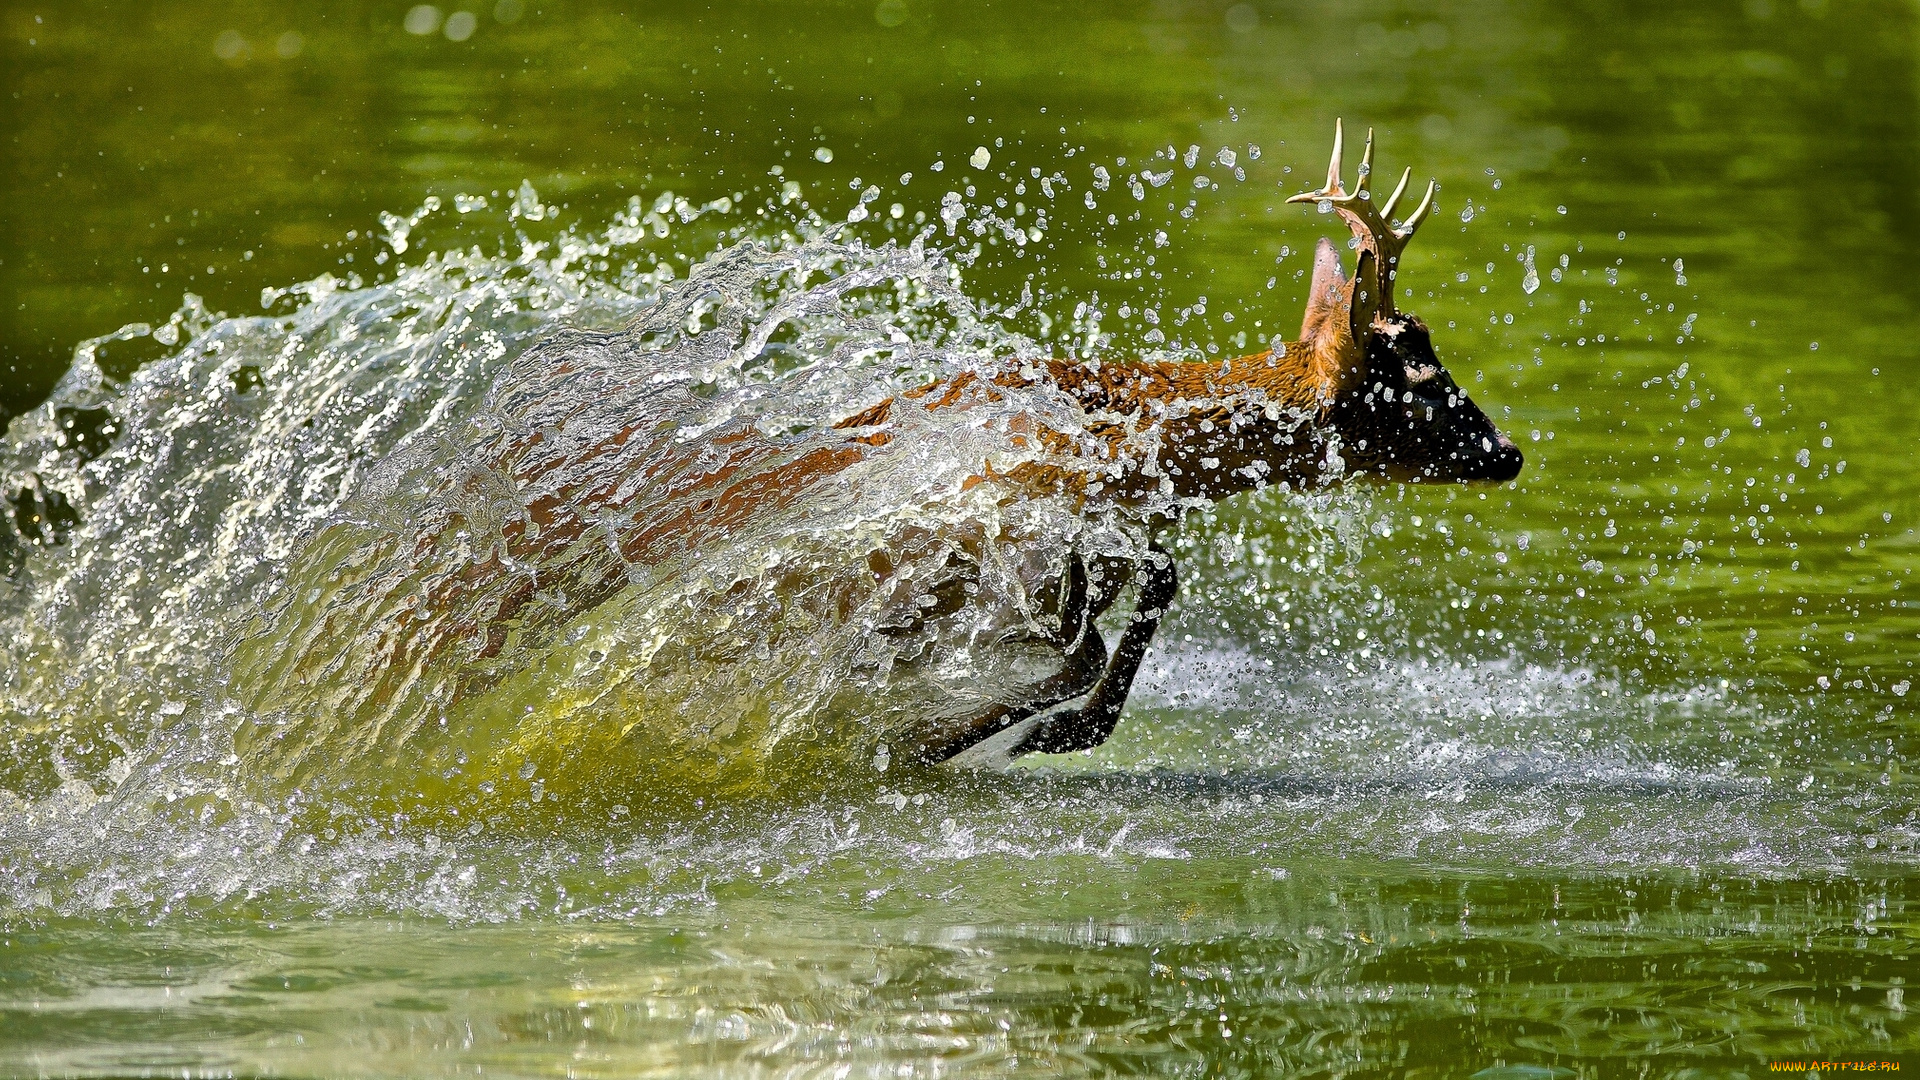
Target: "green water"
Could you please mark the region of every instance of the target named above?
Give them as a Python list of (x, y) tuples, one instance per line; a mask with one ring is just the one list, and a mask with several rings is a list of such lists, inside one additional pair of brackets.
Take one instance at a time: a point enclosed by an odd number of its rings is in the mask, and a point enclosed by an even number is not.
[[(1440, 179), (1440, 211), (1415, 240), (1402, 278), (1453, 374), (1529, 456), (1520, 481), (1496, 489), (1375, 489), (1302, 504), (1267, 496), (1224, 503), (1177, 537), (1186, 587), (1114, 740), (1096, 753), (973, 778), (852, 779), (838, 797), (690, 808), (674, 821), (581, 819), (552, 804), (516, 826), (456, 832), (382, 819), (317, 833), (162, 814), (144, 836), (99, 832), (76, 805), (107, 791), (165, 723), (130, 713), (104, 739), (70, 699), (24, 692), (97, 678), (48, 647), (6, 646), (0, 808), (0, 1072), (17, 1075), (1106, 1075), (1759, 1075), (1770, 1058), (1917, 1056), (1920, 1033), (1903, 995), (1915, 974), (1920, 795), (1914, 776), (1920, 498), (1911, 249), (1920, 231), (1920, 16), (1910, 4), (1758, 0), (1720, 5), (934, 5), (631, 5), (510, 1), (405, 25), (409, 5), (9, 4), (3, 9), (8, 149), (0, 278), (0, 409), (27, 414), (54, 388), (78, 342), (135, 321), (164, 324), (188, 291), (235, 317), (260, 313), (262, 292), (329, 273), (373, 283), (426, 252), (601, 230), (636, 196), (737, 204), (657, 242), (678, 273), (719, 246), (783, 230), (781, 185), (833, 221), (879, 187), (861, 236), (906, 239), (951, 189), (1039, 231), (1026, 245), (982, 240), (964, 288), (985, 305), (1037, 299), (1007, 324), (1037, 338), (1097, 302), (1114, 356), (1174, 343), (1242, 352), (1297, 325), (1312, 244), (1330, 222), (1282, 199), (1318, 183), (1334, 116), (1379, 132), (1381, 167)], [(142, 336), (101, 350), (114, 380), (171, 351)], [(408, 212), (439, 197), (398, 256), (378, 215)], [(556, 211), (536, 228), (506, 214), (524, 180)], [(69, 449), (93, 455), (114, 437), (80, 415)], [(68, 625), (98, 596), (48, 606)], [(1128, 176), (1173, 173), (1133, 198)]]

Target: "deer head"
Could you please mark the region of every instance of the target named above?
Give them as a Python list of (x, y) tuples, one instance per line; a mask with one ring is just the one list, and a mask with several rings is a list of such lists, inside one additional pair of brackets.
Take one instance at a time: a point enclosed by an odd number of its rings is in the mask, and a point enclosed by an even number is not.
[(1352, 279), (1343, 274), (1336, 246), (1324, 237), (1319, 244), (1300, 341), (1304, 366), (1323, 417), (1342, 436), (1343, 452), (1352, 471), (1408, 482), (1508, 481), (1519, 473), (1524, 456), (1452, 379), (1435, 354), (1428, 328), (1418, 317), (1395, 309), (1393, 291), (1402, 252), (1433, 206), (1436, 185), (1431, 181), (1418, 207), (1397, 227), (1390, 217), (1408, 186), (1411, 170), (1406, 170), (1385, 205), (1375, 208), (1370, 196), (1374, 138), (1370, 130), (1354, 190), (1349, 194), (1342, 181), (1343, 126), (1338, 122), (1326, 186), (1287, 200), (1323, 204), (1340, 214), (1352, 231), (1358, 256)]

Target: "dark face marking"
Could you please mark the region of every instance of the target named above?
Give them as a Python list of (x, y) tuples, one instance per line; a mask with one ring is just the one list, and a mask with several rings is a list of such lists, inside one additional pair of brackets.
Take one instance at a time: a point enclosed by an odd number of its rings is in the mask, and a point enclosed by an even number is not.
[(1519, 474), (1524, 456), (1454, 381), (1434, 352), (1428, 327), (1414, 315), (1397, 313), (1375, 326), (1368, 342), (1366, 371), (1359, 391), (1343, 395), (1333, 406), (1330, 420), (1342, 438), (1342, 454), (1356, 471), (1403, 482), (1506, 482)]

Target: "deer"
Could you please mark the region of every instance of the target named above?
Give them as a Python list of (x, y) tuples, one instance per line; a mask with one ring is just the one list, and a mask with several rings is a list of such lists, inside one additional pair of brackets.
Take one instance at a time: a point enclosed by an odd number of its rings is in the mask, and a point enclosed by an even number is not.
[[(839, 422), (870, 442), (883, 442), (897, 408), (958, 408), (974, 395), (1046, 381), (1077, 399), (1095, 418), (1087, 429), (1105, 437), (1071, 449), (1105, 466), (1098, 476), (1052, 465), (1016, 469), (1005, 479), (1030, 489), (1097, 489), (1110, 500), (1139, 502), (1157, 490), (1180, 506), (1207, 504), (1271, 485), (1302, 492), (1349, 479), (1413, 483), (1509, 482), (1520, 473), (1524, 456), (1451, 377), (1434, 350), (1430, 328), (1417, 316), (1397, 310), (1394, 294), (1402, 253), (1432, 209), (1438, 183), (1430, 181), (1418, 206), (1396, 225), (1392, 217), (1412, 179), (1410, 166), (1382, 205), (1372, 200), (1374, 137), (1369, 129), (1354, 189), (1343, 186), (1344, 124), (1337, 119), (1326, 184), (1286, 200), (1328, 208), (1349, 226), (1357, 255), (1353, 275), (1344, 274), (1337, 247), (1325, 236), (1317, 244), (1305, 313), (1298, 339), (1222, 362), (1048, 360), (1018, 365), (988, 379), (969, 373), (909, 391)], [(923, 762), (986, 760), (1094, 749), (1111, 737), (1148, 648), (1179, 586), (1172, 558), (1156, 539), (1135, 565), (1090, 567), (1071, 559), (1060, 598), (1057, 643), (1066, 655), (1062, 671), (967, 719), (924, 732), (911, 752)], [(1135, 608), (1109, 653), (1096, 624), (1129, 582), (1137, 588)], [(1065, 436), (1040, 429), (1033, 436), (1057, 452), (1068, 448)], [(1075, 707), (1046, 711), (1080, 697)]]
[[(1045, 496), (1088, 509), (1129, 509), (1153, 520), (1150, 538), (1136, 556), (1069, 552), (1029, 582), (1043, 618), (1019, 630), (1056, 661), (1057, 670), (958, 714), (934, 709), (889, 735), (901, 755), (924, 766), (964, 766), (1093, 749), (1112, 736), (1151, 643), (1179, 588), (1173, 558), (1156, 537), (1189, 509), (1271, 486), (1298, 493), (1356, 480), (1432, 483), (1509, 482), (1521, 472), (1523, 455), (1446, 372), (1425, 322), (1396, 308), (1394, 292), (1402, 252), (1434, 206), (1435, 182), (1404, 221), (1393, 221), (1412, 174), (1409, 167), (1383, 205), (1372, 201), (1373, 134), (1369, 132), (1353, 190), (1343, 184), (1344, 125), (1337, 121), (1326, 184), (1287, 199), (1337, 213), (1351, 231), (1356, 260), (1350, 276), (1333, 241), (1319, 239), (1299, 337), (1228, 360), (1010, 359), (963, 371), (885, 398), (790, 446), (744, 422), (688, 439), (660, 424), (620, 420), (616, 381), (637, 385), (645, 359), (622, 334), (580, 335), (522, 359), (532, 390), (495, 389), (494, 411), (515, 418), (483, 452), (481, 468), (440, 472), (505, 508), (497, 546), (425, 575), (431, 583), (365, 597), (243, 646), (263, 703), (310, 684), (338, 683), (348, 669), (331, 644), (377, 622), (385, 628), (371, 645), (381, 674), (360, 678), (332, 712), (355, 717), (357, 746), (322, 746), (313, 721), (245, 726), (235, 741), (266, 748), (282, 775), (419, 731), (425, 712), (407, 680), (452, 656), (456, 698), (516, 634), (528, 641), (609, 600), (627, 586), (633, 569), (691, 557), (756, 519), (783, 512), (908, 432), (909, 410), (965, 410), (1040, 387), (1078, 408), (1080, 424), (1060, 426), (1023, 413), (1010, 423), (1013, 443), (1043, 451), (1000, 473), (988, 463), (962, 489), (986, 485), (1006, 500)], [(869, 629), (877, 638), (910, 635), (972, 603), (964, 569)], [(418, 569), (445, 561), (449, 536), (466, 536), (459, 511), (430, 529), (381, 535), (391, 558)], [(1110, 649), (1097, 623), (1130, 588), (1136, 600)], [(330, 562), (366, 540), (352, 530), (311, 542)], [(868, 556), (881, 580), (898, 553)], [(596, 409), (614, 422), (568, 425)], [(952, 539), (961, 548), (983, 544), (978, 535)]]

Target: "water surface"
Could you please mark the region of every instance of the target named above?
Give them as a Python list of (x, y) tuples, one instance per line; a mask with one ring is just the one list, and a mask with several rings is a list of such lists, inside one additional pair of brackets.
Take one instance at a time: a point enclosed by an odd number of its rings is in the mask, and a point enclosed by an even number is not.
[[(25, 1074), (975, 1074), (1754, 1075), (1772, 1058), (1915, 1054), (1905, 989), (1914, 969), (1916, 526), (1909, 249), (1919, 233), (1914, 12), (1904, 4), (1755, 2), (1717, 7), (1127, 5), (631, 6), (509, 2), (410, 15), (407, 6), (14, 6), (5, 13), (10, 146), (0, 388), (8, 412), (0, 755), (0, 1071)], [(759, 314), (855, 271), (881, 284), (809, 310), (765, 369), (715, 362), (702, 403), (787, 430), (848, 414), (888, 387), (1025, 349), (1118, 356), (1250, 351), (1295, 327), (1320, 216), (1281, 200), (1318, 182), (1333, 117), (1377, 129), (1382, 168), (1438, 177), (1441, 211), (1416, 239), (1403, 280), (1454, 374), (1529, 456), (1514, 485), (1241, 497), (1188, 520), (1175, 539), (1186, 586), (1114, 739), (1099, 751), (972, 777), (879, 770), (871, 743), (814, 772), (826, 783), (647, 802), (655, 761), (568, 773), (568, 734), (659, 709), (706, 725), (773, 723), (747, 661), (735, 686), (690, 680), (666, 703), (576, 695), (553, 649), (501, 686), (487, 716), (533, 715), (563, 749), (528, 772), (504, 764), (474, 817), (269, 798), (231, 742), (251, 712), (230, 645), (297, 607), (319, 529), (427, 512), (406, 486), (368, 502), (382, 462), (465, 444), (513, 361), (557, 333), (614, 331), (751, 251), (817, 263), (805, 282), (768, 273), (739, 295)], [(915, 496), (979, 446), (879, 473), (845, 514), (896, 523), (942, 505)], [(616, 667), (664, 618), (637, 593), (571, 645)], [(792, 529), (707, 549), (708, 561), (824, 551)], [(694, 654), (725, 638), (710, 624), (675, 626)], [(439, 773), (382, 777), (432, 803)], [(1039, 517), (1032, 536), (1075, 538), (1071, 517)], [(913, 346), (862, 337), (884, 316)], [(316, 702), (354, 691), (346, 676), (313, 685)]]

